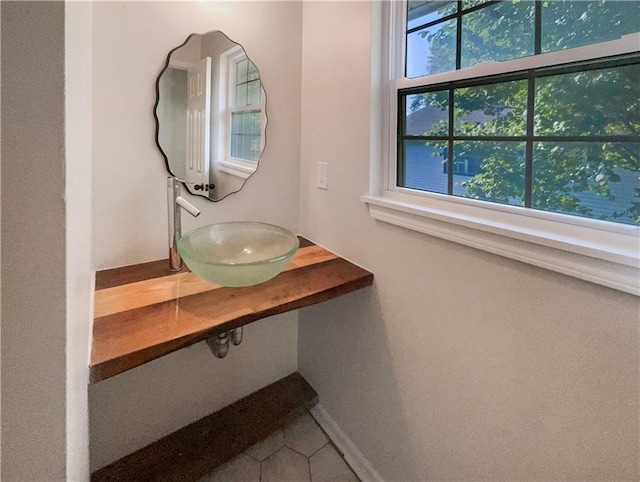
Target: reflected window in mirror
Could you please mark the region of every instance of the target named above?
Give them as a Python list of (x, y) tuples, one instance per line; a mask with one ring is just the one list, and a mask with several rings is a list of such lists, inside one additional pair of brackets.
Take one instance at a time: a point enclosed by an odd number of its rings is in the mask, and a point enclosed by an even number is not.
[(241, 189), (248, 178), (256, 171), (261, 153), (265, 146), (266, 112), (266, 96), (257, 67), (241, 45), (231, 40), (219, 30), (202, 35), (191, 34), (184, 43), (170, 52), (165, 65), (156, 82), (157, 92), (155, 109), (156, 121), (156, 141), (164, 158), (168, 172), (184, 182), (189, 192), (217, 201)]
[[(220, 145), (225, 147), (222, 155), (221, 169), (237, 175), (245, 169), (254, 169), (263, 148), (264, 138), (262, 131), (264, 112), (264, 95), (260, 78), (256, 67), (247, 57), (243, 49), (239, 47), (235, 47), (221, 55), (221, 67), (220, 72), (226, 73), (227, 88), (221, 90), (221, 94), (225, 97), (220, 99), (220, 106), (226, 106), (226, 111), (222, 115), (223, 126), (220, 130), (221, 140)], [(221, 84), (225, 81), (221, 78)]]

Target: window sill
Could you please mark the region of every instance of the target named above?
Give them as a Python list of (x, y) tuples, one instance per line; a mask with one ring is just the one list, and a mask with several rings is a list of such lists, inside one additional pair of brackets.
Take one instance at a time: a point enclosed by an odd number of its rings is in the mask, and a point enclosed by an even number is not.
[(614, 225), (615, 232), (599, 229), (600, 222), (578, 218), (567, 221), (568, 216), (537, 212), (521, 214), (506, 206), (495, 209), (484, 208), (481, 202), (467, 200), (445, 201), (435, 196), (428, 198), (387, 191), (384, 196), (365, 195), (361, 198), (368, 206), (370, 214), (374, 219), (479, 249), (635, 295), (640, 297), (640, 258), (638, 250), (640, 229), (634, 226)]
[(229, 159), (225, 160), (220, 160), (216, 161), (218, 171), (222, 172), (244, 179), (249, 178), (255, 171), (257, 166), (257, 162), (248, 161), (237, 159)]

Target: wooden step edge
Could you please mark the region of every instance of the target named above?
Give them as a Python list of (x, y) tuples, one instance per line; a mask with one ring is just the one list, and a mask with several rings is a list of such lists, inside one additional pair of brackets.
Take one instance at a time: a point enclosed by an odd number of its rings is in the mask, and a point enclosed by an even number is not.
[(296, 372), (220, 410), (166, 436), (157, 441), (94, 472), (91, 477), (91, 482), (116, 481), (195, 481), (263, 439), (318, 403), (318, 394), (299, 373)]

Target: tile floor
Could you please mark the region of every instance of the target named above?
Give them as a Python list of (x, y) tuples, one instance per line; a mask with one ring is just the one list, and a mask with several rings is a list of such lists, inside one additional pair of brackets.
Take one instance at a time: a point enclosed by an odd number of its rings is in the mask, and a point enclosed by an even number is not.
[(305, 413), (283, 428), (277, 431), (203, 478), (198, 482), (359, 482), (359, 480), (309, 413)]

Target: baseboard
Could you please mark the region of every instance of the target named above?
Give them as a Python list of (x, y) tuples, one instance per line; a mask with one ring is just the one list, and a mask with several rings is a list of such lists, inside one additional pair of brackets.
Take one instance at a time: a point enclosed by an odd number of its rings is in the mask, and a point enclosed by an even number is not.
[(316, 406), (310, 409), (310, 413), (336, 446), (343, 454), (345, 460), (358, 477), (363, 482), (384, 482), (382, 478), (369, 461), (353, 442), (324, 408), (320, 402)]

